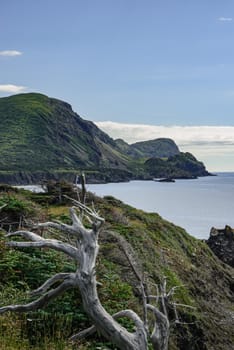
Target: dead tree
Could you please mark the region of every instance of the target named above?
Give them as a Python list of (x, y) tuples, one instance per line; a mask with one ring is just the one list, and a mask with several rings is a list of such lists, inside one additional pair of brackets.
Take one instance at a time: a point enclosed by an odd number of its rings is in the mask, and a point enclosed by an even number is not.
[[(7, 241), (8, 246), (12, 248), (23, 248), (27, 247), (38, 248), (49, 248), (63, 253), (76, 262), (77, 270), (73, 273), (60, 273), (56, 274), (50, 278), (42, 285), (31, 293), (32, 296), (38, 297), (38, 299), (23, 305), (10, 305), (0, 307), (0, 313), (11, 312), (26, 312), (36, 310), (43, 307), (49, 302), (69, 289), (76, 288), (80, 290), (83, 306), (93, 325), (92, 327), (73, 336), (72, 340), (79, 339), (97, 331), (114, 344), (120, 349), (125, 350), (147, 350), (149, 341), (153, 346), (153, 350), (167, 350), (168, 346), (169, 328), (169, 324), (167, 312), (164, 301), (167, 296), (165, 293), (160, 298), (160, 302), (163, 308), (158, 308), (157, 304), (149, 303), (150, 298), (159, 301), (158, 296), (154, 296), (146, 295), (143, 283), (141, 282), (141, 286), (143, 294), (144, 315), (143, 320), (132, 310), (122, 310), (112, 316), (104, 309), (99, 299), (97, 291), (96, 270), (96, 259), (99, 251), (98, 238), (104, 222), (104, 218), (99, 215), (94, 208), (90, 208), (79, 201), (71, 199), (73, 205), (70, 209), (70, 214), (72, 221), (71, 225), (55, 222), (47, 222), (39, 224), (34, 228), (52, 228), (61, 231), (65, 237), (63, 241), (49, 238), (45, 238), (34, 232), (22, 230), (6, 234), (7, 239), (16, 236), (19, 236), (27, 241)], [(132, 333), (118, 323), (118, 319), (124, 317), (128, 318), (133, 321), (135, 328)], [(153, 331), (149, 331), (147, 315), (149, 311), (152, 313), (154, 321)], [(90, 229), (83, 223), (88, 221)], [(142, 281), (140, 275), (138, 280)]]

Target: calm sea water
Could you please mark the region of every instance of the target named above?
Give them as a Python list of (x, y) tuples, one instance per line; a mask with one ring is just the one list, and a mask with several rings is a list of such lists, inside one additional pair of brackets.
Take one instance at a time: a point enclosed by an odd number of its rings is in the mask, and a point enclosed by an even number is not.
[(223, 228), (226, 224), (234, 227), (234, 173), (219, 173), (215, 177), (204, 177), (194, 180), (178, 180), (174, 183), (162, 183), (151, 181), (133, 181), (126, 183), (114, 183), (94, 185), (88, 185), (88, 189), (100, 196), (111, 195), (134, 207), (150, 212), (156, 212), (169, 221), (186, 229), (192, 235), (198, 238), (208, 238), (211, 227)]

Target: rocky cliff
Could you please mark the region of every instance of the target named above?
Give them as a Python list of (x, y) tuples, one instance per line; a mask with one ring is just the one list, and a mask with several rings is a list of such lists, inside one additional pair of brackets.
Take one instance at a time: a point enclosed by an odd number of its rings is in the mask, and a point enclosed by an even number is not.
[[(186, 156), (187, 161), (181, 165), (182, 155), (173, 140), (163, 138), (129, 145), (122, 140), (115, 141), (90, 121), (82, 119), (72, 108), (68, 103), (36, 93), (21, 94), (0, 99), (0, 182), (15, 184), (37, 183), (44, 179), (65, 179), (72, 181), (75, 175), (82, 170), (86, 171), (88, 181), (93, 182), (127, 181), (133, 179), (150, 179), (160, 172), (160, 176), (164, 177), (168, 176), (168, 169), (174, 169), (174, 175), (189, 177), (203, 176), (208, 174), (198, 161), (194, 158)], [(188, 157), (190, 164), (188, 170)], [(149, 162), (143, 163), (150, 158)]]
[(179, 148), (173, 140), (166, 138), (159, 138), (157, 139), (151, 140), (133, 143), (134, 144), (128, 145), (127, 143), (120, 139), (115, 140), (120, 149), (125, 153), (130, 156), (136, 159), (143, 158), (153, 158), (151, 157), (160, 158), (166, 158), (180, 154)]
[(234, 230), (230, 226), (226, 225), (224, 229), (218, 229), (213, 227), (210, 232), (210, 236), (208, 240), (207, 239), (207, 243), (211, 249), (220, 260), (234, 268)]
[(182, 179), (191, 178), (195, 178), (199, 176), (206, 176), (210, 174), (206, 169), (203, 163), (198, 161), (193, 155), (187, 152), (188, 153), (180, 153), (165, 159), (157, 158), (151, 158), (146, 161), (144, 165), (147, 172), (152, 176), (156, 178), (162, 178), (162, 177)]

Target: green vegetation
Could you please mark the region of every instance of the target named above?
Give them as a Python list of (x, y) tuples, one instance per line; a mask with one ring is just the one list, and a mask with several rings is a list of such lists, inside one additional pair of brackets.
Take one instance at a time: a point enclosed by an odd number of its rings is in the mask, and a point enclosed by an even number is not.
[[(124, 181), (134, 179), (150, 179), (155, 172), (159, 173), (158, 166), (152, 159), (144, 164), (148, 158), (157, 157), (160, 167), (160, 173), (163, 177), (167, 176), (169, 163), (171, 169), (180, 168), (181, 161), (174, 157), (179, 156), (179, 150), (173, 140), (163, 139), (141, 142), (130, 145), (121, 140), (115, 141), (102, 131), (93, 123), (83, 119), (73, 111), (70, 105), (62, 101), (35, 93), (30, 93), (0, 98), (0, 182), (14, 184), (37, 183), (47, 179), (57, 180), (62, 178), (72, 182), (80, 170), (86, 170), (88, 181), (106, 182), (111, 181)], [(199, 176), (208, 175), (204, 167), (194, 159), (190, 161), (195, 165), (187, 169), (180, 169), (180, 173), (192, 176)], [(167, 163), (160, 161), (163, 157), (169, 158)]]
[[(154, 284), (159, 282), (165, 275), (169, 288), (177, 286), (174, 299), (177, 303), (192, 306), (196, 309), (177, 307), (182, 324), (173, 323), (174, 317), (171, 313), (171, 326), (170, 349), (211, 350), (214, 343), (216, 350), (229, 350), (234, 342), (233, 325), (233, 270), (219, 261), (212, 253), (206, 243), (189, 236), (184, 230), (164, 220), (158, 215), (137, 210), (110, 196), (102, 199), (88, 193), (87, 202), (92, 202), (106, 219), (106, 223), (100, 238), (100, 252), (97, 263), (97, 277), (100, 284), (98, 291), (103, 304), (110, 313), (126, 308), (131, 308), (141, 314), (142, 312), (138, 281), (122, 249), (108, 232), (115, 231), (124, 236), (134, 249), (139, 264), (148, 277), (149, 288), (155, 293)], [(89, 321), (83, 311), (78, 290), (68, 292), (42, 310), (25, 315), (7, 314), (0, 316), (0, 350), (37, 349), (61, 349), (72, 350), (72, 345), (67, 341), (70, 335), (89, 326)], [(18, 303), (30, 298), (25, 292), (35, 288), (53, 274), (59, 272), (73, 271), (75, 267), (70, 260), (60, 253), (43, 249), (10, 249), (6, 246), (3, 231), (0, 237), (0, 290), (1, 304)], [(54, 219), (68, 222), (68, 203), (60, 202), (54, 186), (49, 194), (34, 194), (5, 187), (1, 187), (0, 201), (7, 204), (0, 213), (0, 219), (3, 226), (6, 221), (14, 220), (14, 227), (28, 223)], [(78, 344), (79, 349), (87, 350), (96, 349), (115, 349), (96, 335)], [(131, 322), (123, 320), (125, 326), (132, 328)], [(58, 237), (61, 233), (55, 232)]]
[(0, 148), (1, 155), (0, 166), (1, 170), (41, 171), (60, 170), (71, 170), (80, 167), (93, 167), (98, 165), (109, 166), (116, 163), (124, 166), (126, 159), (115, 149), (113, 140), (103, 133), (91, 122), (85, 121), (72, 111), (71, 106), (67, 103), (39, 94), (32, 93), (28, 94), (22, 94), (0, 99), (0, 137), (1, 141)]
[(130, 145), (121, 139), (118, 139), (115, 141), (117, 145), (121, 151), (129, 156), (133, 157), (135, 159), (145, 158), (158, 157), (160, 158), (173, 156), (179, 154), (180, 152), (177, 146), (173, 140), (165, 138), (158, 138), (158, 139), (140, 142), (137, 142)]
[(157, 158), (152, 158), (148, 159), (145, 163), (145, 168), (148, 173), (152, 176), (156, 178), (166, 177), (169, 178), (196, 178), (197, 176), (201, 176), (201, 174), (205, 175), (209, 175), (205, 168), (203, 163), (198, 161), (193, 155), (187, 152), (188, 153), (181, 153), (170, 157), (165, 159)]

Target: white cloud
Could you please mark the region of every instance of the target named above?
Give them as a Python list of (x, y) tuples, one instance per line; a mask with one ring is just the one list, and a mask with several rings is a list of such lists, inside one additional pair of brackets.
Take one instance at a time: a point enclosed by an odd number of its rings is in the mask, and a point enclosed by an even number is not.
[(23, 92), (27, 90), (27, 88), (23, 86), (19, 86), (11, 84), (1, 84), (0, 87), (0, 92), (9, 93), (18, 93)]
[(222, 22), (230, 22), (234, 19), (231, 17), (219, 17), (218, 20)]
[(234, 126), (163, 126), (139, 124), (124, 124), (107, 121), (105, 122), (96, 122), (97, 126), (115, 139), (117, 138), (121, 138), (130, 144), (135, 142), (142, 141), (164, 137), (173, 139), (179, 147), (181, 151), (190, 152), (194, 154), (198, 159), (204, 161), (209, 171), (226, 171), (224, 170), (234, 171)]
[(143, 141), (162, 137), (166, 137), (173, 138), (177, 143), (181, 145), (194, 144), (204, 144), (208, 143), (223, 144), (234, 144), (234, 126), (167, 126), (163, 126), (139, 124), (124, 124), (108, 121), (104, 122), (96, 122), (97, 126), (109, 134), (112, 138), (123, 138), (126, 142), (131, 143), (139, 141)]
[(23, 55), (22, 54), (22, 52), (15, 50), (3, 50), (5, 51), (0, 51), (0, 56), (6, 56), (10, 57)]

